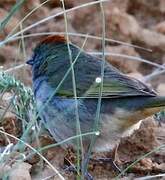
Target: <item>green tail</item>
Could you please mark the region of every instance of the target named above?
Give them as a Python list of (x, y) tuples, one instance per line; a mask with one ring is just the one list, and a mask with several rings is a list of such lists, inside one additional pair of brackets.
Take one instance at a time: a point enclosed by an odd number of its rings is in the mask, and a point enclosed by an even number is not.
[(152, 97), (147, 99), (145, 103), (145, 107), (148, 108), (153, 108), (160, 107), (161, 109), (165, 109), (165, 96), (155, 96), (157, 97)]

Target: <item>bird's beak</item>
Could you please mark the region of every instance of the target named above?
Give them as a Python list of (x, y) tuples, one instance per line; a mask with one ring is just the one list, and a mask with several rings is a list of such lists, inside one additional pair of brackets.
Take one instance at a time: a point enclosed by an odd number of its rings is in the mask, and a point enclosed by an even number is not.
[(33, 59), (29, 59), (31, 60), (26, 61), (26, 64), (31, 65), (33, 65), (34, 62)]

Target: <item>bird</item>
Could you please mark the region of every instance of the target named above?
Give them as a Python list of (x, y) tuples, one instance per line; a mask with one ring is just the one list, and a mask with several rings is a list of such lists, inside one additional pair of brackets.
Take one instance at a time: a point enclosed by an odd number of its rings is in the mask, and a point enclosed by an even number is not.
[[(100, 88), (102, 84), (100, 114), (97, 128), (99, 135), (97, 134), (96, 139), (92, 147), (92, 152), (105, 152), (110, 151), (119, 143), (121, 138), (129, 136), (137, 129), (139, 128), (142, 120), (164, 109), (165, 107), (165, 96), (160, 96), (150, 87), (144, 83), (121, 72), (106, 61), (104, 63), (104, 73), (102, 77), (102, 68), (103, 60), (98, 57), (90, 55), (80, 48), (72, 43), (67, 41), (66, 37), (61, 35), (53, 35), (45, 38), (36, 45), (32, 56), (26, 63), (32, 66), (32, 86), (37, 107), (42, 122), (46, 128), (57, 142), (61, 142), (71, 137), (77, 136), (77, 116), (79, 121), (79, 127), (82, 134), (92, 132), (95, 126), (96, 120), (96, 115), (98, 108), (98, 102), (100, 95)], [(82, 142), (84, 151), (88, 151), (91, 141), (91, 135), (87, 136), (82, 136)], [(76, 149), (77, 144), (75, 138), (63, 144), (64, 148), (70, 146)], [(78, 116), (75, 115), (77, 111)]]

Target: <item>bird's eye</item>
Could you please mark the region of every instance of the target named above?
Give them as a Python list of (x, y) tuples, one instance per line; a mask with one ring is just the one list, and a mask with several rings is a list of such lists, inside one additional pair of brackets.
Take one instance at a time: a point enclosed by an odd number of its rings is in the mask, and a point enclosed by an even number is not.
[(32, 57), (30, 60), (26, 61), (27, 64), (32, 65), (33, 65), (34, 61)]

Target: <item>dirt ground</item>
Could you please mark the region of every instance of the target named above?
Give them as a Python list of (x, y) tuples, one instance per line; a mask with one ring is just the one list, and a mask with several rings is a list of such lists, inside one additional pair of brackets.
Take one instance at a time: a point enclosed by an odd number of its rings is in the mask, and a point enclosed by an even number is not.
[[(160, 64), (165, 64), (165, 1), (163, 0), (112, 0), (104, 3), (104, 7), (106, 24), (106, 37), (152, 50), (152, 52), (118, 43), (113, 41), (106, 41), (105, 52), (117, 53), (142, 58)], [(157, 147), (165, 145), (165, 124), (157, 122), (153, 117), (149, 117), (148, 119), (144, 120), (139, 130), (136, 130), (132, 136), (121, 139), (118, 150), (118, 161), (116, 162), (121, 169), (125, 169), (129, 165), (142, 156), (150, 152)], [(101, 12), (98, 4), (83, 8), (67, 13), (68, 23), (68, 31), (74, 33), (88, 34), (101, 37), (102, 33)], [(19, 51), (19, 41), (13, 41), (0, 48), (0, 66), (3, 66), (4, 70), (23, 63), (30, 57), (33, 49), (37, 42), (41, 40), (44, 36), (38, 36), (25, 38), (25, 48), (26, 52)], [(154, 152), (141, 160), (130, 169), (122, 176), (118, 179), (135, 179), (138, 177), (161, 174), (165, 173), (165, 148), (162, 148), (158, 151)], [(19, 179), (24, 178), (27, 180), (38, 180), (50, 177), (47, 179), (59, 179), (46, 163), (42, 164), (38, 157), (34, 157), (23, 163), (18, 167), (14, 169), (14, 164), (4, 168), (0, 166), (0, 177), (7, 168), (13, 168), (13, 174), (17, 174)], [(146, 76), (152, 73), (156, 68), (151, 65), (137, 61), (127, 60), (126, 58), (113, 56), (107, 56), (105, 59), (118, 68), (123, 72), (131, 76), (144, 81)], [(65, 150), (59, 147), (48, 149), (43, 155), (59, 170), (66, 179), (74, 179), (75, 174), (64, 171), (62, 168), (70, 162), (75, 163), (75, 155), (71, 149)], [(28, 18), (22, 25), (22, 29), (48, 16), (61, 12), (62, 10), (59, 0), (52, 0), (39, 9)], [(19, 11), (14, 16), (0, 35), (0, 40), (4, 39), (24, 16), (43, 1), (41, 0), (28, 0)], [(41, 32), (65, 32), (65, 27), (63, 15), (59, 16), (25, 32), (24, 35), (28, 35)], [(116, 177), (117, 173), (113, 171), (109, 164), (101, 163), (97, 163), (94, 161), (89, 164), (89, 171), (95, 179), (102, 180), (108, 180)], [(17, 118), (12, 114), (8, 113), (1, 124), (5, 131), (19, 137), (21, 131), (17, 126)], [(147, 83), (153, 86), (156, 91), (161, 95), (165, 95), (165, 81), (164, 74), (154, 78), (150, 78)], [(27, 85), (31, 85), (31, 72), (29, 68), (16, 70), (11, 72), (19, 79)], [(89, 37), (85, 46), (85, 50), (89, 52), (101, 52), (101, 41)], [(15, 0), (0, 0), (0, 19), (3, 19), (15, 2)], [(67, 9), (75, 7), (93, 1), (87, 0), (65, 0), (65, 4)], [(54, 143), (54, 142), (47, 134), (43, 134), (40, 138), (41, 146)], [(81, 47), (85, 38), (76, 36), (70, 36), (70, 40)], [(112, 157), (112, 152), (98, 154), (94, 154), (94, 157)], [(2, 146), (6, 144), (3, 137), (0, 137), (0, 143)], [(36, 146), (35, 142), (31, 145)]]

